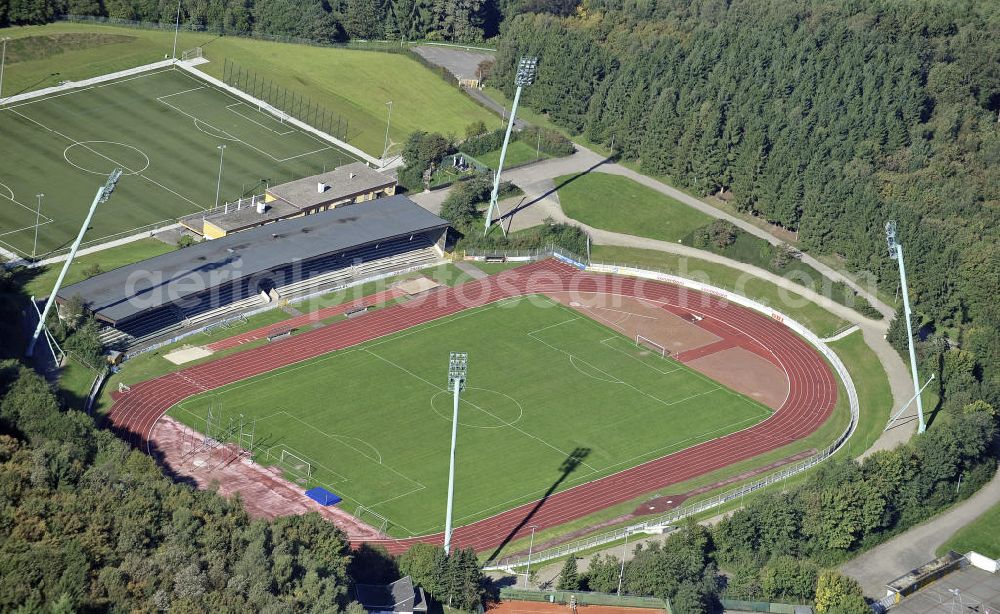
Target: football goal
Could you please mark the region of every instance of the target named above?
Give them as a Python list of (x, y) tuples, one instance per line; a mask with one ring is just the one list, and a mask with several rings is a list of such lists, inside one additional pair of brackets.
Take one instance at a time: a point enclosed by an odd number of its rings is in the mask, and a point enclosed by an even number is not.
[(283, 446), (279, 446), (276, 448), (271, 448), (266, 451), (267, 460), (267, 464), (274, 464), (281, 468), (287, 475), (292, 477), (296, 483), (305, 484), (313, 477), (313, 463), (307, 458), (288, 449)]
[(182, 51), (181, 60), (183, 61), (187, 61), (204, 57), (203, 56), (203, 48), (200, 46), (190, 49)]
[(355, 511), (355, 517), (379, 530), (380, 532), (385, 533), (388, 527), (389, 523), (387, 518), (360, 504)]
[(642, 335), (637, 334), (635, 341), (637, 347), (644, 347), (655, 352), (665, 358), (670, 355), (670, 351), (660, 344)]

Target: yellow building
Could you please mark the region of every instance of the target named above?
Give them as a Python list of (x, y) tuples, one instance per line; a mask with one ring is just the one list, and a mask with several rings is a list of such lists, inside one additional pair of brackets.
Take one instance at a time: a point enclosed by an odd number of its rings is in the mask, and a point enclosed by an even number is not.
[(186, 227), (209, 239), (214, 239), (276, 221), (298, 217), (396, 194), (397, 179), (393, 173), (382, 173), (368, 167), (366, 163), (358, 162), (336, 168), (330, 171), (268, 188), (262, 198), (245, 199), (235, 205), (231, 203), (219, 211), (182, 218), (180, 222)]

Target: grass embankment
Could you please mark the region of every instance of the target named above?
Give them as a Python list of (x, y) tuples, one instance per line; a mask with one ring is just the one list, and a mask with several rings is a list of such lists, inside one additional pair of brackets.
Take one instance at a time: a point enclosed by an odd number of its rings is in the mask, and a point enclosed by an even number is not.
[(556, 178), (561, 206), (566, 215), (592, 227), (625, 234), (692, 246), (781, 275), (836, 302), (852, 308), (868, 304), (843, 284), (836, 284), (811, 266), (793, 257), (780, 266), (775, 263), (776, 248), (766, 241), (737, 229), (735, 239), (729, 246), (719, 247), (710, 241), (706, 244), (699, 244), (696, 237), (713, 222), (713, 218), (687, 205), (623, 176), (599, 173), (590, 173), (583, 175), (568, 175)]
[(671, 242), (676, 242), (691, 234), (694, 230), (711, 223), (712, 218), (676, 200), (638, 183), (627, 177), (598, 173), (591, 173), (583, 175), (565, 175), (555, 179), (561, 206), (567, 216), (596, 228)]
[(961, 553), (974, 551), (991, 558), (1000, 558), (1000, 503), (987, 510), (980, 516), (964, 527), (960, 529), (938, 549), (937, 554), (942, 555), (951, 550)]
[[(309, 99), (344, 118), (350, 124), (349, 142), (378, 158), (383, 150), (387, 112), (386, 101), (393, 101), (390, 131), (391, 151), (396, 152), (409, 133), (416, 130), (461, 134), (468, 124), (478, 121), (494, 122), (495, 116), (436, 75), (433, 71), (405, 54), (309, 46), (181, 31), (177, 52), (200, 45), (210, 62), (199, 69), (221, 79), (225, 59), (255, 70), (259, 76)], [(0, 37), (9, 36), (7, 64), (4, 79), (4, 94), (9, 95), (55, 85), (66, 80), (79, 80), (165, 59), (172, 52), (173, 32), (76, 23), (51, 24), (0, 29)]]
[[(507, 152), (503, 167), (507, 168), (543, 159), (551, 157), (543, 152), (538, 152), (535, 147), (526, 142), (518, 140), (512, 140), (508, 145)], [(500, 150), (495, 150), (480, 155), (475, 158), (477, 160), (491, 169), (495, 169), (499, 166)]]

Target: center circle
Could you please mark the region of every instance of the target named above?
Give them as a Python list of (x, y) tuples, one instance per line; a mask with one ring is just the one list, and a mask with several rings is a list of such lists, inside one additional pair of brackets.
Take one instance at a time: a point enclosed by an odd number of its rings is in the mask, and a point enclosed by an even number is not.
[(150, 161), (147, 155), (137, 147), (123, 143), (112, 141), (95, 140), (74, 143), (65, 148), (63, 155), (67, 163), (87, 173), (106, 176), (118, 167), (122, 168), (126, 175), (136, 175), (146, 170), (150, 166)]
[[(495, 429), (513, 425), (522, 418), (523, 409), (520, 403), (511, 396), (501, 392), (489, 389), (468, 387), (460, 393), (459, 425), (472, 428)], [(447, 422), (451, 424), (453, 408), (451, 391), (442, 390), (432, 396), (431, 401), (432, 408), (437, 415)]]

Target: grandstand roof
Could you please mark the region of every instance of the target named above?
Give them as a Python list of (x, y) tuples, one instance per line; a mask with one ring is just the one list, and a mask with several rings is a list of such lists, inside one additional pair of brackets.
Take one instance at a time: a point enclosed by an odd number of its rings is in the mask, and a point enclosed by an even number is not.
[(376, 243), (385, 240), (444, 229), (448, 222), (425, 210), (404, 196), (393, 196), (329, 211), (282, 221), (198, 244), (106, 272), (61, 289), (56, 297), (63, 302), (78, 294), (99, 318), (113, 324), (144, 312), (237, 280), (300, 261)]

